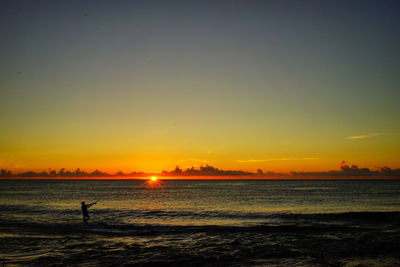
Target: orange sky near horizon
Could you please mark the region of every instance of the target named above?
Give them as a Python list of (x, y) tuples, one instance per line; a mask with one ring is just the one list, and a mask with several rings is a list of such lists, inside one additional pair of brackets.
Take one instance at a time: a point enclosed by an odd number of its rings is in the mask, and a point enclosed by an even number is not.
[[(258, 161), (239, 164), (234, 161), (232, 164), (215, 164), (215, 162), (203, 162), (199, 164), (195, 161), (188, 161), (188, 163), (192, 162), (192, 164), (180, 164), (172, 162), (166, 165), (166, 162), (162, 161), (157, 164), (150, 162), (142, 164), (136, 164), (126, 165), (121, 161), (116, 162), (117, 166), (112, 166), (112, 163), (100, 165), (98, 161), (93, 162), (93, 165), (86, 166), (88, 163), (79, 165), (74, 161), (69, 164), (54, 163), (54, 165), (48, 168), (46, 167), (41, 167), (39, 163), (35, 163), (35, 167), (27, 166), (26, 167), (10, 168), (13, 173), (20, 173), (28, 171), (34, 171), (38, 172), (47, 171), (50, 169), (54, 170), (58, 172), (61, 168), (74, 172), (78, 168), (86, 172), (91, 172), (97, 169), (101, 171), (111, 174), (117, 173), (119, 171), (126, 173), (135, 172), (156, 173), (160, 173), (164, 170), (171, 171), (177, 166), (184, 170), (193, 166), (197, 169), (201, 166), (208, 164), (223, 170), (240, 170), (244, 171), (255, 172), (259, 169), (265, 172), (288, 173), (293, 171), (298, 172), (322, 172), (334, 170), (340, 170), (340, 161), (335, 164), (330, 164), (330, 161), (324, 163), (327, 165), (318, 165), (317, 159), (291, 160), (292, 159), (283, 159), (276, 160), (271, 160), (266, 163), (260, 162)], [(373, 163), (369, 165), (364, 165), (357, 162), (347, 161), (347, 164), (352, 165), (356, 165), (360, 168), (368, 167), (372, 170), (376, 170), (381, 167), (388, 166), (393, 169), (398, 169), (399, 167), (394, 164), (392, 165), (385, 164), (379, 165)], [(50, 162), (46, 161), (43, 165)], [(132, 167), (133, 165), (137, 167)]]

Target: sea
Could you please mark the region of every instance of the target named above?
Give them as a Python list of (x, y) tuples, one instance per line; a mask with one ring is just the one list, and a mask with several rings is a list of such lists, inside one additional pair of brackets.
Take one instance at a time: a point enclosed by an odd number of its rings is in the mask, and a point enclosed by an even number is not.
[[(148, 180), (66, 179), (2, 179), (0, 183), (0, 266), (186, 266), (400, 266), (400, 180), (217, 180), (177, 180), (169, 179), (153, 181)], [(82, 200), (88, 204), (97, 203), (89, 208), (89, 224), (83, 224), (81, 206)]]

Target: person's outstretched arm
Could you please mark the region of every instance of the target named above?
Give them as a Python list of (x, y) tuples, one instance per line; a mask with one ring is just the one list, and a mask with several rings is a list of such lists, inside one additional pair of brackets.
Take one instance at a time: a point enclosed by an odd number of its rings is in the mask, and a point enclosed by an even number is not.
[(89, 207), (95, 204), (97, 204), (97, 202), (92, 203), (87, 205)]

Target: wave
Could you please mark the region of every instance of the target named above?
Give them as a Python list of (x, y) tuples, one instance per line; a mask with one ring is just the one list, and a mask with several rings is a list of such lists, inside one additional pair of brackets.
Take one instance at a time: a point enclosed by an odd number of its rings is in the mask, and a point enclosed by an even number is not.
[[(372, 221), (391, 222), (400, 220), (400, 211), (382, 211), (372, 212), (368, 211), (354, 212), (328, 213), (297, 213), (281, 212), (277, 213), (265, 212), (247, 212), (225, 211), (201, 211), (179, 210), (153, 210), (115, 209), (106, 208), (108, 209), (96, 209), (91, 211), (92, 216), (97, 216), (123, 218), (142, 218), (146, 219), (157, 218), (159, 219), (184, 218), (196, 220), (197, 219), (226, 219), (249, 220), (288, 221), (292, 220), (297, 221), (301, 220), (322, 221), (339, 221), (337, 220), (353, 221), (357, 220), (374, 222)], [(22, 205), (0, 205), (0, 209), (3, 214), (24, 214), (29, 216), (40, 215), (48, 215), (53, 216), (57, 215), (66, 216), (74, 216), (80, 213), (80, 209), (53, 209), (50, 207)]]
[[(211, 220), (232, 220), (246, 222), (277, 224), (282, 223), (316, 222), (325, 223), (339, 222), (376, 223), (396, 223), (400, 221), (400, 211), (382, 211), (372, 212), (368, 211), (354, 212), (330, 213), (293, 213), (247, 212), (221, 211), (199, 211), (177, 210), (148, 210), (116, 209), (96, 209), (90, 212), (94, 218), (99, 218), (112, 220), (121, 222), (128, 218), (152, 219), (161, 220), (170, 220), (179, 219), (187, 221), (195, 221), (200, 220), (204, 221)], [(80, 213), (80, 209), (52, 209), (47, 207), (18, 205), (0, 205), (1, 214), (0, 218), (12, 218), (16, 213), (20, 218), (24, 215), (28, 218), (34, 218), (38, 215), (52, 220), (58, 218), (60, 224), (64, 218), (69, 222), (70, 218), (77, 217)], [(35, 221), (25, 221), (28, 223)]]
[[(64, 265), (113, 266), (117, 265), (148, 266), (191, 266), (215, 266), (224, 264), (231, 266), (257, 266), (264, 265), (271, 266), (343, 266), (342, 261), (379, 255), (383, 258), (398, 258), (398, 249), (400, 237), (399, 212), (350, 212), (346, 213), (314, 214), (268, 214), (283, 219), (272, 223), (261, 222), (254, 225), (178, 225), (114, 223), (94, 223), (87, 225), (81, 223), (39, 222), (16, 221), (9, 218), (0, 217), (0, 263), (2, 259), (6, 264), (41, 265)], [(390, 229), (383, 227), (371, 227), (368, 222), (383, 222), (395, 225)], [(151, 211), (152, 215), (169, 214), (164, 211)], [(390, 266), (398, 266), (400, 262), (396, 260)]]
[(332, 213), (326, 213), (304, 214), (281, 214), (282, 217), (290, 219), (309, 219), (323, 221), (333, 221), (337, 220), (352, 221), (362, 221), (373, 222), (377, 221), (382, 222), (398, 222), (400, 218), (400, 211), (372, 212), (363, 211), (365, 212), (354, 212)]
[(102, 223), (83, 225), (83, 224), (39, 223), (7, 222), (0, 220), (0, 227), (3, 229), (7, 228), (11, 229), (23, 229), (26, 231), (51, 233), (53, 234), (60, 233), (64, 234), (71, 233), (85, 232), (108, 235), (129, 235), (142, 236), (168, 234), (210, 233), (232, 233), (249, 232), (272, 233), (277, 233), (281, 232), (290, 233), (301, 233), (343, 231), (354, 231), (364, 229), (359, 227), (356, 228), (348, 226), (315, 224), (311, 226), (299, 225), (266, 225), (244, 226), (222, 226), (218, 225), (196, 226), (173, 226), (167, 225), (119, 224), (114, 224), (114, 225)]
[[(348, 212), (346, 213), (312, 214), (271, 214), (266, 216), (272, 216), (279, 217), (286, 220), (271, 222), (260, 222), (256, 224), (242, 225), (171, 225), (159, 223), (120, 223), (98, 222), (87, 225), (80, 223), (29, 222), (0, 218), (0, 227), (3, 229), (22, 229), (27, 231), (60, 233), (73, 232), (90, 232), (99, 234), (124, 235), (152, 235), (174, 233), (213, 232), (266, 232), (270, 233), (277, 232), (296, 232), (300, 233), (311, 232), (342, 231), (357, 231), (361, 229), (371, 228), (371, 224), (378, 223), (378, 228), (387, 229), (381, 226), (390, 226), (399, 230), (400, 212)], [(153, 211), (148, 213), (159, 215), (161, 214), (171, 216), (168, 212), (157, 211)], [(194, 215), (188, 212), (186, 214), (192, 216)]]

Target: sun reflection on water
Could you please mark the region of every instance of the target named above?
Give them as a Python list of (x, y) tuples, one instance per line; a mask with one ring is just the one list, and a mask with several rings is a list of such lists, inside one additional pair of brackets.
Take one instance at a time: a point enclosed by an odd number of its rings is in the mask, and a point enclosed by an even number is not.
[(146, 188), (151, 189), (164, 189), (162, 185), (162, 180), (158, 179), (158, 177), (154, 176), (153, 176), (149, 178), (148, 179), (145, 183)]

